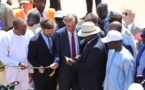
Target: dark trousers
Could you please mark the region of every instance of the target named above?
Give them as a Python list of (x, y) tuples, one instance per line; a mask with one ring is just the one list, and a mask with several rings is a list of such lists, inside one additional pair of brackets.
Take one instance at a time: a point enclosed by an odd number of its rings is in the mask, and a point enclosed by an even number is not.
[(56, 90), (57, 80), (57, 78), (55, 77), (50, 77), (47, 75), (48, 76), (44, 75), (41, 76), (39, 75), (40, 76), (34, 75), (35, 89), (36, 90)]
[(61, 10), (61, 5), (60, 0), (50, 0), (50, 8), (54, 8), (57, 12), (57, 10)]
[[(92, 12), (93, 0), (86, 0), (87, 9), (87, 13), (91, 13)], [(96, 8), (97, 6), (101, 1), (102, 0), (95, 0)]]
[(72, 87), (72, 90), (80, 90), (82, 89), (79, 89), (78, 82), (77, 78), (78, 80), (76, 72), (72, 72), (70, 71), (67, 77), (59, 77), (59, 86), (60, 90), (70, 90)]

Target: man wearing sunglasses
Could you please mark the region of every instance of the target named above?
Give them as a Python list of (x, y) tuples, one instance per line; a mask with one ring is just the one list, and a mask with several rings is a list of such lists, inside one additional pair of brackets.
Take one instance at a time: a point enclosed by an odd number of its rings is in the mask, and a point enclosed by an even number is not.
[[(142, 29), (141, 26), (137, 25), (134, 21), (134, 20), (136, 13), (136, 12), (133, 7), (129, 6), (125, 8), (123, 14), (124, 14), (123, 19), (123, 21), (126, 23), (124, 25), (132, 34), (134, 37), (137, 33), (141, 32)], [(137, 43), (137, 51), (139, 49), (140, 43), (141, 41), (138, 40), (136, 43)]]
[(123, 14), (124, 14), (123, 19), (123, 21), (125, 22), (124, 26), (133, 34), (134, 37), (137, 33), (141, 32), (142, 28), (141, 30), (141, 26), (140, 28), (136, 23), (135, 25), (134, 20), (136, 13), (136, 12), (133, 7), (127, 7), (126, 9), (125, 7)]

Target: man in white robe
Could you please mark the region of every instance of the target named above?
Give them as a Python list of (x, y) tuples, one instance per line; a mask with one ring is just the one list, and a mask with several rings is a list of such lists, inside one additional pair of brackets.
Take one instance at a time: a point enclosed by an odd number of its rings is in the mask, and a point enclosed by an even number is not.
[[(19, 85), (16, 86), (14, 90), (27, 90), (29, 85), (29, 71), (27, 67), (29, 64), (28, 60), (27, 59), (28, 46), (30, 38), (34, 35), (33, 34), (31, 31), (27, 30), (26, 29), (26, 24), (23, 20), (19, 18), (20, 19), (16, 19), (13, 23), (14, 29), (9, 31), (1, 38), (0, 45), (0, 59), (4, 64), (5, 66), (6, 78), (9, 84), (10, 83), (14, 81), (19, 81)], [(18, 67), (19, 66), (21, 67)]]
[(125, 48), (122, 45), (122, 41), (123, 37), (121, 33), (119, 31), (115, 30), (110, 30), (105, 38), (102, 39), (103, 44), (104, 43), (107, 43), (108, 48), (109, 46), (108, 58), (106, 68), (106, 74), (104, 82), (104, 90), (128, 90), (128, 88), (134, 81), (134, 59), (130, 52)]

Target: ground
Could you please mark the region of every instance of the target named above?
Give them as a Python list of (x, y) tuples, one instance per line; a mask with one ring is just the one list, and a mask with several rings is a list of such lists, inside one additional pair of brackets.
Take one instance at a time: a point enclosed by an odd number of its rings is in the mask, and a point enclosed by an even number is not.
[[(143, 0), (101, 0), (104, 1), (108, 3), (108, 7), (110, 10), (114, 10), (119, 12), (122, 13), (125, 7), (129, 5), (133, 6), (136, 9), (137, 13), (135, 18), (135, 22), (142, 25), (145, 21), (145, 11), (144, 13), (145, 1)], [(86, 11), (86, 3), (85, 1), (87, 0), (60, 0), (61, 2), (62, 10), (65, 14), (70, 13), (75, 13), (78, 17), (79, 18), (83, 17), (85, 15)], [(12, 7), (14, 11), (14, 13), (17, 9), (18, 6), (19, 8), (19, 5), (17, 1), (18, 0), (12, 0), (13, 4)], [(96, 13), (96, 7), (97, 6), (93, 5), (93, 13), (97, 14)], [(47, 0), (47, 7), (49, 7), (49, 0)], [(7, 0), (1, 0), (4, 2)]]

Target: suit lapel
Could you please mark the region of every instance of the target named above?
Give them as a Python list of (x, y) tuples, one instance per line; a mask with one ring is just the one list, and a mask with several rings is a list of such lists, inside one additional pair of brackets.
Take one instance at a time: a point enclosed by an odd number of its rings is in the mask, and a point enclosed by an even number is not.
[[(80, 42), (82, 38), (77, 35), (78, 42), (79, 48), (79, 55), (81, 52), (81, 46)], [(79, 30), (77, 27), (76, 30), (77, 34)]]
[(94, 43), (95, 44), (98, 42), (99, 36), (98, 34), (93, 41), (92, 41), (88, 44), (87, 45), (86, 47), (85, 45), (83, 52), (82, 53), (82, 57), (84, 54), (87, 55), (86, 53), (88, 53), (88, 52), (93, 45), (94, 47)]
[(44, 49), (45, 50), (49, 52), (50, 54), (49, 47), (48, 49), (47, 45), (44, 40), (40, 32), (39, 37), (39, 42)]
[(71, 57), (71, 52), (69, 40), (67, 29), (66, 27), (63, 37), (64, 35), (64, 45), (66, 49), (68, 56), (69, 57)]

